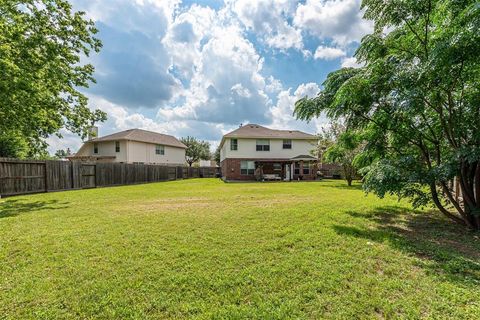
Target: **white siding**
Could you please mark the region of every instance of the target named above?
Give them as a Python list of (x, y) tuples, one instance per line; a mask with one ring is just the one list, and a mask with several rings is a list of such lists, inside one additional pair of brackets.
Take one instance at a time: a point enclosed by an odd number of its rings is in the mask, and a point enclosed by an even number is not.
[(128, 163), (137, 162), (149, 163), (168, 164), (178, 164), (183, 165), (185, 162), (185, 149), (168, 146), (165, 146), (165, 155), (156, 155), (156, 145), (148, 143), (132, 141), (128, 141)]
[(270, 139), (270, 151), (256, 151), (256, 139), (252, 139), (238, 138), (238, 151), (230, 150), (230, 138), (226, 138), (221, 151), (221, 160), (228, 158), (255, 159), (260, 159), (264, 158), (273, 159), (289, 159), (299, 155), (310, 155), (311, 150), (313, 150), (317, 142), (314, 140), (292, 140), (292, 149), (283, 149), (283, 139)]
[(122, 162), (129, 163), (138, 162), (147, 163), (170, 164), (182, 165), (185, 164), (185, 149), (168, 146), (165, 146), (165, 155), (156, 155), (156, 145), (154, 144), (132, 141), (124, 141), (120, 141), (120, 152), (115, 151), (115, 141), (98, 142), (98, 153), (94, 155), (94, 143), (85, 143), (76, 154), (78, 156), (114, 156), (117, 158), (110, 160), (114, 162)]
[(116, 156), (115, 162), (127, 162), (127, 151), (126, 149), (127, 145), (126, 141), (120, 141), (120, 152), (116, 152), (115, 145), (115, 141), (108, 141), (104, 142), (98, 142), (98, 153), (94, 154), (94, 143), (85, 143), (81, 148), (76, 154), (78, 156)]

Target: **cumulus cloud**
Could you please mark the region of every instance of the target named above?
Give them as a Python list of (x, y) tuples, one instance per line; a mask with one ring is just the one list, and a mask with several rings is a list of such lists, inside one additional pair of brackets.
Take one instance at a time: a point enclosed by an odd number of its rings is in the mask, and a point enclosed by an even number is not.
[[(194, 40), (187, 45), (191, 48), (192, 56), (180, 61), (179, 67), (184, 73), (189, 75), (189, 85), (183, 94), (183, 103), (173, 107), (159, 109), (158, 118), (165, 121), (180, 120), (195, 120), (231, 124), (235, 124), (247, 120), (259, 122), (268, 122), (268, 113), (271, 102), (265, 91), (266, 81), (262, 74), (263, 60), (251, 42), (244, 37), (242, 28), (233, 21), (226, 19), (228, 13), (224, 11), (216, 12), (209, 12), (210, 17), (207, 24), (204, 18), (198, 17), (205, 11), (195, 6), (179, 17), (182, 21), (188, 19), (198, 33)], [(168, 48), (175, 49), (179, 45), (172, 36), (167, 35)]]
[(295, 102), (304, 97), (314, 97), (321, 91), (317, 83), (303, 83), (297, 87), (297, 88), (293, 93), (291, 88), (281, 91), (278, 95), (277, 104), (271, 108), (272, 120), (271, 127), (279, 129), (298, 129), (306, 131), (306, 132), (315, 133), (319, 132), (322, 127), (329, 121), (324, 117), (318, 118), (309, 123), (308, 123), (294, 119), (293, 113), (295, 105)]
[(323, 39), (327, 38), (332, 40), (339, 44), (347, 44), (356, 41), (360, 41), (363, 36), (371, 32), (373, 27), (372, 23), (363, 19), (360, 9), (361, 0), (307, 0), (304, 4), (300, 4), (297, 8), (293, 22), (295, 26), (302, 29), (319, 38)]
[(287, 49), (291, 48), (300, 49), (303, 47), (301, 31), (290, 24), (288, 19), (294, 12), (296, 1), (282, 0), (258, 0), (256, 1), (244, 0), (231, 1), (232, 10), (249, 31), (250, 30), (260, 35), (264, 42), (270, 47), (280, 49)]
[(348, 67), (354, 68), (358, 68), (363, 66), (363, 64), (359, 63), (355, 57), (348, 57), (342, 60), (342, 64), (341, 66), (345, 68)]
[(92, 0), (77, 0), (73, 2), (75, 10), (86, 10), (88, 16), (96, 21), (96, 25), (99, 30), (98, 37), (103, 41), (103, 47), (98, 55), (92, 55), (90, 61), (96, 68), (96, 74), (97, 84), (91, 86), (89, 92), (103, 96), (113, 102), (125, 105), (131, 108), (155, 108), (174, 98), (180, 89), (180, 83), (169, 71), (170, 63), (168, 53), (160, 40), (164, 37), (169, 26), (173, 20), (174, 13), (178, 5), (178, 1), (163, 1), (145, 0), (139, 1), (121, 0), (117, 1), (107, 0), (98, 1)]
[(314, 58), (317, 59), (332, 60), (346, 56), (346, 52), (344, 50), (337, 48), (328, 47), (322, 46), (318, 46), (314, 54)]

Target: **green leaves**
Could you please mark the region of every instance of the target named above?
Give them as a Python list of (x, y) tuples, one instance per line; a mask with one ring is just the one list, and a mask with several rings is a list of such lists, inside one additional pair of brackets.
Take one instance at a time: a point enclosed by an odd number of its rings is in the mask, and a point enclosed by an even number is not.
[(87, 104), (89, 100), (79, 91), (79, 87), (88, 87), (94, 80), (93, 76), (94, 70), (93, 66), (80, 64), (80, 58), (84, 56), (88, 57), (92, 51), (99, 52), (102, 43), (94, 35), (98, 32), (93, 22), (85, 19), (83, 12), (73, 12), (70, 4), (64, 0), (30, 0), (16, 1), (0, 0), (0, 135), (20, 134), (28, 143), (31, 153), (39, 152), (45, 148), (44, 139), (64, 128), (85, 137), (88, 129), (95, 122), (106, 120), (106, 114), (98, 110), (91, 111)]
[[(330, 74), (324, 84), (323, 90), (314, 99), (303, 99), (296, 103), (295, 114), (299, 119), (309, 120), (323, 113), (333, 119), (344, 118), (350, 132), (362, 135), (366, 143), (361, 155), (356, 157), (354, 163), (365, 167), (362, 171), (365, 176), (365, 189), (381, 196), (390, 193), (409, 198), (416, 204), (421, 205), (427, 203), (425, 190), (430, 189), (432, 200), (443, 213), (447, 204), (452, 204), (468, 226), (480, 227), (480, 221), (470, 215), (480, 207), (480, 57), (480, 7), (475, 0), (428, 0), (424, 1), (408, 0), (363, 0), (366, 18), (374, 20), (376, 28), (374, 34), (365, 37), (355, 55), (365, 66), (357, 69), (341, 69)], [(459, 204), (448, 185), (457, 176), (468, 204)], [(331, 158), (339, 158), (342, 150), (338, 146), (330, 151)]]
[(210, 146), (209, 142), (205, 141), (200, 141), (193, 137), (188, 136), (185, 138), (180, 138), (181, 142), (187, 146), (186, 153), (185, 152), (186, 161), (191, 167), (193, 163), (199, 162), (197, 161), (201, 160), (207, 160), (211, 159)]

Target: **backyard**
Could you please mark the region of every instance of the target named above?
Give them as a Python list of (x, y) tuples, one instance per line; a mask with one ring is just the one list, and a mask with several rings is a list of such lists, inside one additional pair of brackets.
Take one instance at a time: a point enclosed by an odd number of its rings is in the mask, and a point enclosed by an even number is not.
[(391, 198), (382, 200), (362, 192), (359, 185), (348, 188), (343, 181), (275, 183), (224, 183), (216, 179), (194, 179), (188, 180), (109, 188), (104, 188), (13, 197), (0, 200), (0, 319), (33, 318), (222, 318), (269, 318), (436, 318), (475, 319), (480, 313), (480, 241), (478, 233), (465, 233), (436, 214), (411, 209), (408, 205)]

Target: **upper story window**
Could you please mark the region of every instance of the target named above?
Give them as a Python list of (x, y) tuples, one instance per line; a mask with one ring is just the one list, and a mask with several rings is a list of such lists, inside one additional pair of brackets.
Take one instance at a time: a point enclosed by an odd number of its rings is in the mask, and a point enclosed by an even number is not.
[(159, 155), (165, 155), (165, 146), (163, 145), (156, 145), (156, 154)]
[(284, 139), (283, 142), (283, 149), (292, 149), (292, 140), (290, 139)]
[(93, 152), (94, 154), (98, 154), (98, 143), (94, 143), (93, 146)]
[(256, 140), (256, 151), (270, 151), (270, 141), (267, 139), (260, 139)]
[(231, 139), (230, 142), (230, 150), (235, 151), (239, 150), (238, 149), (238, 139)]
[(120, 143), (121, 142), (117, 141), (115, 143), (115, 152), (118, 152), (116, 153), (120, 152)]

